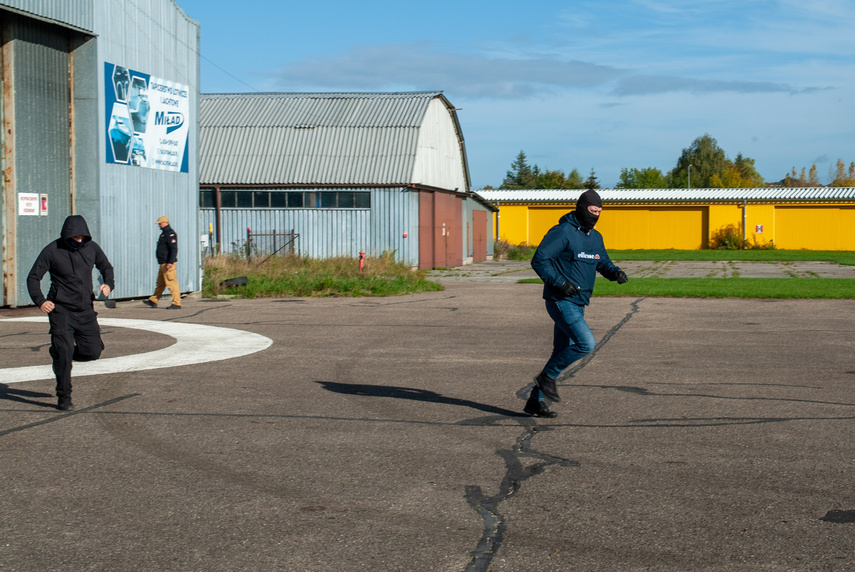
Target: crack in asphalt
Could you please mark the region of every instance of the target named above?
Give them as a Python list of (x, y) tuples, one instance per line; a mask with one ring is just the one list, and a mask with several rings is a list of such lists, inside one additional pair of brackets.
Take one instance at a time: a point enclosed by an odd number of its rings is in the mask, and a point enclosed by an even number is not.
[[(512, 497), (518, 492), (525, 481), (544, 472), (547, 467), (555, 465), (563, 467), (577, 467), (581, 465), (576, 461), (550, 455), (531, 448), (532, 440), (538, 432), (551, 431), (555, 426), (538, 426), (533, 418), (527, 418), (519, 423), (525, 427), (525, 431), (518, 437), (515, 445), (510, 449), (502, 449), (495, 452), (505, 461), (506, 471), (496, 495), (487, 497), (478, 485), (469, 485), (465, 487), (465, 497), (468, 503), (481, 517), (484, 522), (484, 531), (475, 549), (470, 553), (472, 558), (463, 572), (486, 572), (501, 547), (507, 527), (505, 518), (499, 510), (499, 505)], [(631, 303), (631, 309), (622, 320), (610, 329), (596, 345), (593, 351), (575, 365), (564, 372), (559, 380), (572, 377), (589, 363), (618, 330), (622, 328), (639, 310), (638, 304), (644, 299), (640, 298)], [(531, 384), (517, 392), (517, 396), (524, 400), (530, 388)], [(535, 458), (538, 462), (528, 466), (524, 466), (522, 458)]]

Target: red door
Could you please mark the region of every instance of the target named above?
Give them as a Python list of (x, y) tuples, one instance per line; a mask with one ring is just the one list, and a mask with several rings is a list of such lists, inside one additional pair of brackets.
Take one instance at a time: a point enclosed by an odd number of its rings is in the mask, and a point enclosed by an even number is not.
[(473, 262), (481, 262), (487, 260), (487, 239), (486, 234), (487, 224), (487, 211), (473, 210), (473, 239), (474, 243), (473, 256)]

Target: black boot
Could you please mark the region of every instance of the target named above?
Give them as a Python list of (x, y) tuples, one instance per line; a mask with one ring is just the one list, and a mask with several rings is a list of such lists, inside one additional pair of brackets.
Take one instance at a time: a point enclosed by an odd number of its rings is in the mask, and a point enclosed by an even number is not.
[(524, 408), (524, 412), (528, 414), (536, 417), (553, 418), (557, 417), (557, 413), (550, 410), (544, 401), (539, 400), (536, 396), (530, 396)]
[(548, 399), (554, 402), (560, 402), (560, 398), (557, 391), (556, 380), (552, 379), (542, 372), (533, 379), (537, 387), (544, 395)]
[(71, 411), (75, 409), (72, 403), (70, 396), (58, 396), (58, 402), (57, 409), (64, 411)]

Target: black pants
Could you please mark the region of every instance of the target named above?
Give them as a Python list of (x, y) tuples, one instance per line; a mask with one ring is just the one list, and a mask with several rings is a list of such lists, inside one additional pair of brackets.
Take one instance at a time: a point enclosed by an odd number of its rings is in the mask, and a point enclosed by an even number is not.
[(97, 321), (97, 314), (93, 308), (81, 311), (74, 311), (57, 304), (54, 310), (48, 314), (50, 326), (51, 342), (51, 347), (49, 351), (53, 361), (53, 370), (57, 380), (56, 393), (58, 397), (70, 397), (72, 389), (71, 377), (72, 361), (89, 361), (98, 359), (104, 347), (100, 334), (100, 328)]

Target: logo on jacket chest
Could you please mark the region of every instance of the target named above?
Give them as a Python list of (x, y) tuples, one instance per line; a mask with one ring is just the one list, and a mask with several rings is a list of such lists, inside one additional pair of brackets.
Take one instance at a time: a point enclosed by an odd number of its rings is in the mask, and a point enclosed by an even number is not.
[(595, 260), (599, 260), (601, 255), (597, 254), (589, 254), (583, 251), (576, 254), (577, 258), (584, 259)]

